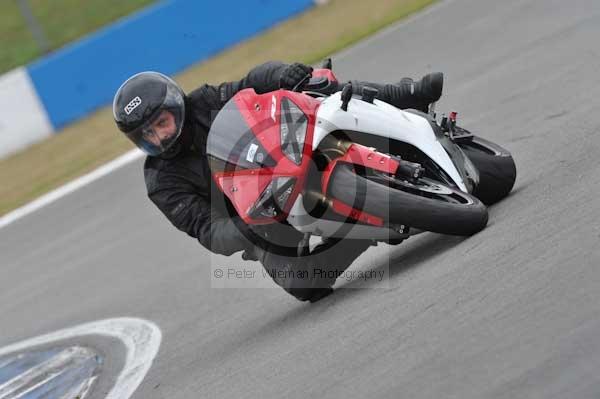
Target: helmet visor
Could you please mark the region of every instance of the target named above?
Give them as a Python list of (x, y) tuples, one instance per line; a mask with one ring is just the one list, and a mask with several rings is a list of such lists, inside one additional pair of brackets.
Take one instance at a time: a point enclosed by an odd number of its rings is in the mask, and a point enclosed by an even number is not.
[(126, 133), (127, 137), (139, 148), (147, 154), (151, 156), (159, 155), (169, 149), (177, 140), (181, 133), (185, 116), (185, 107), (182, 93), (174, 87), (168, 87), (167, 94), (163, 103), (146, 123), (130, 132)]

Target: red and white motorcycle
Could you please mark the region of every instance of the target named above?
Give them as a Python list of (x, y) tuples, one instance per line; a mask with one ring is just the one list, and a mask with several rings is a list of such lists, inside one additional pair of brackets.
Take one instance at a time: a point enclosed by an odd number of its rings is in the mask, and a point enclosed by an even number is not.
[(253, 225), (286, 222), (305, 235), (377, 240), (394, 243), (423, 231), (457, 235), (471, 235), (483, 229), (489, 220), (486, 205), (508, 196), (516, 177), (515, 163), (508, 151), (457, 126), (455, 112), (437, 122), (433, 110), (428, 114), (412, 110), (402, 110), (376, 99), (376, 90), (367, 88), (361, 93), (353, 93), (351, 84), (331, 95), (323, 95), (337, 80), (331, 69), (315, 69), (303, 92), (280, 90), (260, 95), (249, 89), (238, 92), (216, 116), (208, 136), (207, 151), (214, 180), (246, 224)]

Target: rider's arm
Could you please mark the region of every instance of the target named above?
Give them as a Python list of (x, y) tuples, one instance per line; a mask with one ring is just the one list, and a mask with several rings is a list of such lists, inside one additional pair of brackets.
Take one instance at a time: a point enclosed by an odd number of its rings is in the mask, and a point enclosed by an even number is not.
[(177, 176), (162, 175), (159, 179), (150, 175), (155, 172), (146, 170), (146, 182), (148, 190), (148, 196), (173, 225), (190, 236), (196, 238), (204, 247), (217, 254), (229, 255), (247, 249), (252, 246), (237, 227), (241, 224), (235, 224), (234, 219), (222, 214), (211, 206), (210, 201), (196, 192), (194, 187), (184, 179)]
[(279, 89), (279, 83), (282, 72), (288, 65), (280, 62), (271, 61), (253, 68), (242, 80), (222, 83), (217, 86), (206, 84), (189, 93), (188, 98), (194, 110), (194, 116), (203, 126), (210, 126), (217, 112), (238, 92), (244, 89), (253, 88), (256, 92), (260, 94)]
[(259, 94), (265, 93), (279, 89), (281, 75), (288, 64), (275, 61), (270, 61), (257, 66), (250, 71), (247, 75), (238, 81), (226, 82), (220, 84), (216, 86), (206, 84), (194, 91), (190, 93), (189, 97), (194, 101), (199, 100), (204, 102), (203, 107), (205, 109), (218, 110), (238, 92), (244, 89), (252, 88)]
[(238, 81), (226, 82), (216, 86), (206, 84), (193, 91), (187, 96), (190, 104), (193, 109), (193, 116), (202, 126), (210, 126), (218, 111), (237, 93), (242, 90), (250, 88), (254, 89), (256, 93), (263, 94), (280, 89), (280, 83), (289, 86), (297, 83), (296, 80), (303, 79), (302, 75), (305, 69), (312, 70), (312, 68), (298, 63), (289, 65), (281, 62), (274, 61), (270, 61), (255, 67), (244, 77)]
[(225, 92), (221, 99), (225, 99), (225, 102), (235, 95), (238, 91), (249, 88), (253, 88), (258, 94), (261, 94), (280, 89), (280, 79), (283, 72), (288, 65), (284, 63), (276, 61), (270, 61), (257, 66), (250, 71), (245, 77), (238, 81), (224, 83), (219, 86), (219, 90)]

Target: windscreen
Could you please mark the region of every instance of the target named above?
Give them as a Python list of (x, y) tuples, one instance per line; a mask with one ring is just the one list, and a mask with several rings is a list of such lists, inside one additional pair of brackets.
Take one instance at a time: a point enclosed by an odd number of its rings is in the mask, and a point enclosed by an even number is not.
[(275, 166), (275, 163), (255, 136), (250, 127), (247, 123), (238, 107), (236, 102), (232, 99), (220, 110), (212, 124), (209, 133), (207, 143), (207, 153), (212, 172), (232, 171), (236, 169), (246, 169), (268, 167)]

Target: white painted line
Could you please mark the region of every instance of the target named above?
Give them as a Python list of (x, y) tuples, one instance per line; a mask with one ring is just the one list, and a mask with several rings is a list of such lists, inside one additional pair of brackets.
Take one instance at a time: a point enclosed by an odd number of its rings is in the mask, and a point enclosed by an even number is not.
[(159, 328), (153, 323), (146, 320), (134, 318), (114, 318), (84, 324), (29, 339), (0, 348), (0, 356), (22, 351), (37, 346), (88, 335), (102, 335), (118, 339), (125, 345), (127, 353), (124, 367), (120, 372), (112, 389), (108, 393), (105, 399), (125, 399), (130, 397), (140, 384), (149, 370), (161, 344), (162, 334)]
[[(77, 397), (84, 398), (95, 380), (100, 363), (96, 358), (97, 354), (93, 349), (76, 346), (72, 346), (43, 359), (33, 357), (29, 362), (21, 360), (16, 372), (0, 386), (0, 399), (9, 399), (28, 398), (30, 394), (39, 389), (44, 390), (51, 385), (55, 387), (62, 385), (61, 388), (69, 390), (68, 395), (61, 394), (60, 399), (71, 399)], [(18, 352), (13, 359), (17, 360), (26, 358), (27, 354), (23, 352)], [(14, 372), (15, 368), (8, 372)], [(60, 397), (55, 393), (57, 399)], [(55, 392), (52, 388), (48, 389)]]
[(29, 203), (6, 214), (0, 218), (0, 229), (8, 225), (16, 220), (36, 211), (49, 204), (110, 173), (119, 168), (144, 156), (144, 153), (137, 149), (134, 149), (115, 159), (99, 167), (91, 172), (76, 179), (36, 199)]

